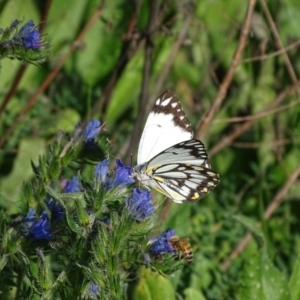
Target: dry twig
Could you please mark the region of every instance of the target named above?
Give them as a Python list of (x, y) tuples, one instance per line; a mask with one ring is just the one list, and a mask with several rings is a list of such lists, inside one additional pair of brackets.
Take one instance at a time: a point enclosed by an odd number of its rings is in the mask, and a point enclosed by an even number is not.
[[(209, 151), (209, 155), (212, 156), (214, 155), (229, 145), (238, 137), (244, 132), (247, 130), (255, 123), (256, 119), (255, 118), (237, 126), (229, 135), (225, 137)], [(258, 114), (262, 114), (262, 113), (274, 108), (278, 106), (286, 97), (290, 95), (298, 89), (300, 84), (300, 79), (297, 83), (291, 86), (286, 89), (276, 97), (274, 101), (273, 101), (264, 109), (257, 113)]]
[[(296, 84), (298, 80), (294, 70), (292, 64), (286, 51), (285, 50), (280, 38), (280, 36), (277, 30), (277, 29), (265, 0), (260, 0), (261, 5), (265, 14), (270, 27), (275, 39), (277, 46), (282, 52), (283, 57), (289, 74), (291, 78), (293, 83)], [(298, 89), (297, 91), (299, 96), (300, 94), (300, 90)]]
[(253, 17), (254, 8), (257, 0), (249, 0), (248, 11), (247, 9), (247, 14), (238, 44), (238, 46), (235, 53), (230, 67), (221, 84), (217, 95), (210, 109), (206, 115), (203, 119), (199, 129), (196, 135), (196, 139), (201, 139), (206, 131), (207, 127), (211, 121), (218, 110), (222, 102), (226, 95), (228, 89), (232, 81), (235, 70), (239, 62), (247, 41), (250, 30), (252, 17)]

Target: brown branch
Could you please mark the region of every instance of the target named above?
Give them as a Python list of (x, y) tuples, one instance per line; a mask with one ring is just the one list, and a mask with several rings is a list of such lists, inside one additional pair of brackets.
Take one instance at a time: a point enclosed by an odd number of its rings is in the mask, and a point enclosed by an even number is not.
[[(290, 188), (294, 183), (296, 181), (300, 174), (300, 163), (282, 187), (276, 194), (267, 208), (264, 213), (264, 219), (267, 220), (270, 218), (283, 201), (285, 196)], [(251, 234), (247, 233), (238, 244), (227, 259), (221, 264), (221, 266), (225, 271), (230, 265), (232, 260), (238, 257), (240, 253), (244, 250), (252, 238)]]
[(257, 120), (270, 115), (278, 113), (295, 106), (299, 104), (300, 102), (300, 98), (299, 100), (289, 103), (285, 105), (279, 106), (275, 108), (271, 108), (267, 110), (260, 112), (254, 115), (245, 116), (241, 117), (236, 117), (221, 119), (217, 119), (213, 121), (214, 125), (216, 123), (228, 123), (243, 122), (251, 120)]
[(0, 117), (5, 110), (8, 104), (15, 92), (20, 82), (27, 67), (28, 66), (24, 64), (19, 67), (19, 68), (9, 89), (0, 107)]
[[(209, 155), (212, 156), (214, 155), (230, 144), (238, 137), (244, 132), (247, 130), (255, 123), (256, 119), (252, 119), (248, 121), (235, 127), (235, 128), (231, 134), (225, 137), (209, 151)], [(294, 92), (298, 89), (300, 84), (300, 79), (297, 83), (291, 86), (286, 89), (276, 97), (274, 101), (273, 101), (268, 105), (267, 105), (265, 109), (261, 110), (258, 114), (262, 114), (261, 113), (269, 110), (277, 106), (288, 96)]]
[(45, 90), (56, 76), (64, 64), (65, 62), (74, 51), (81, 43), (87, 33), (97, 20), (100, 16), (102, 12), (102, 6), (100, 6), (95, 12), (86, 25), (72, 44), (69, 51), (66, 54), (58, 64), (45, 79), (38, 89), (30, 99), (24, 109), (20, 112), (15, 121), (13, 125), (5, 132), (0, 141), (0, 149), (12, 133), (16, 127), (22, 120), (26, 114), (34, 105), (38, 99), (38, 98)]
[(42, 34), (43, 33), (46, 23), (46, 22), (48, 18), (52, 2), (52, 0), (47, 0), (45, 4), (44, 10), (43, 10), (41, 18), (41, 21), (39, 25), (39, 30)]
[(274, 140), (270, 141), (253, 143), (239, 142), (232, 143), (232, 147), (238, 148), (251, 149), (260, 149), (263, 147), (268, 147), (275, 148), (275, 149), (279, 146), (298, 143), (300, 142), (300, 140), (288, 139), (281, 139), (279, 140)]
[(252, 62), (257, 61), (266, 60), (280, 55), (283, 54), (283, 53), (293, 49), (300, 44), (300, 40), (298, 40), (287, 46), (282, 49), (273, 52), (268, 54), (252, 57), (244, 59), (242, 59), (239, 63), (239, 64), (243, 64)]
[(246, 44), (250, 30), (254, 9), (257, 0), (249, 0), (249, 2), (246, 19), (240, 36), (237, 48), (235, 53), (230, 67), (221, 84), (217, 95), (210, 109), (206, 115), (203, 119), (199, 129), (196, 135), (196, 139), (201, 139), (206, 131), (207, 127), (218, 110), (221, 104), (227, 93), (230, 84), (231, 84), (236, 67), (237, 67)]
[[(283, 51), (283, 57), (289, 74), (293, 82), (295, 85), (298, 80), (294, 70), (292, 64), (286, 51), (284, 51), (284, 47), (281, 41), (280, 36), (278, 32), (275, 24), (272, 18), (271, 14), (265, 1), (266, 0), (260, 0), (261, 5), (265, 14), (270, 27), (276, 42), (278, 48)], [(300, 90), (298, 88), (297, 92), (300, 97)]]

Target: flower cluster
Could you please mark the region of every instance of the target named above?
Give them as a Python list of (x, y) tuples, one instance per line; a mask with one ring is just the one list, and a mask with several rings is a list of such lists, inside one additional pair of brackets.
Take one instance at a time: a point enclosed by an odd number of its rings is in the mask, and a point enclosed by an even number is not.
[(50, 47), (47, 41), (42, 41), (40, 32), (34, 24), (33, 20), (28, 20), (18, 31), (19, 24), (22, 22), (16, 19), (8, 28), (0, 30), (0, 34), (2, 34), (0, 45), (0, 59), (7, 57), (11, 59), (17, 59), (26, 62), (35, 63), (44, 61), (50, 54)]
[[(105, 159), (96, 166), (94, 173), (97, 180), (100, 180), (101, 184), (103, 184), (106, 190), (108, 190), (114, 187), (122, 187), (133, 184), (135, 181), (130, 177), (131, 172), (131, 168), (128, 166), (124, 166), (120, 159), (116, 159), (117, 168), (114, 176), (110, 177), (108, 175), (108, 166), (109, 164), (108, 159)], [(139, 221), (143, 221), (147, 217), (153, 214), (155, 210), (153, 206), (150, 192), (146, 190), (141, 190), (137, 188), (134, 188), (132, 193), (125, 201), (125, 205), (132, 219)]]
[[(51, 223), (47, 215), (47, 211), (43, 211), (43, 212), (39, 220), (36, 220), (36, 212), (33, 208), (29, 208), (29, 211), (27, 215), (23, 220), (24, 228), (23, 232), (27, 235), (31, 236), (34, 240), (49, 240), (52, 238), (52, 234), (50, 232)], [(54, 199), (49, 196), (48, 195), (45, 201), (44, 201), (48, 208), (51, 213), (51, 221), (61, 221), (64, 215), (64, 211), (61, 205)], [(63, 191), (65, 193), (73, 193), (80, 192), (80, 188), (78, 178), (75, 176), (69, 181), (64, 182), (64, 186)]]
[[(41, 269), (48, 267), (43, 257), (50, 254), (52, 248), (56, 251), (49, 261), (58, 257), (68, 265), (72, 264), (75, 268), (80, 268), (80, 272), (73, 278), (75, 287), (70, 294), (77, 290), (76, 299), (96, 299), (100, 297), (122, 299), (124, 283), (119, 273), (124, 272), (123, 265), (128, 267), (126, 273), (133, 272), (142, 264), (151, 269), (159, 268), (163, 273), (170, 274), (179, 269), (171, 256), (161, 257), (167, 253), (175, 253), (169, 241), (170, 237), (175, 234), (174, 230), (169, 229), (150, 239), (147, 245), (148, 238), (156, 233), (159, 225), (155, 213), (156, 209), (149, 191), (134, 186), (135, 181), (131, 177), (132, 168), (123, 164), (120, 159), (116, 159), (116, 168), (109, 171), (109, 159), (105, 158), (96, 164), (93, 170), (93, 180), (89, 179), (86, 174), (91, 174), (91, 168), (82, 171), (80, 177), (74, 176), (68, 180), (59, 178), (65, 173), (62, 167), (68, 159), (71, 163), (66, 173), (74, 169), (78, 171), (82, 163), (81, 151), (88, 145), (93, 144), (98, 147), (103, 139), (96, 139), (101, 131), (101, 122), (93, 119), (85, 127), (75, 128), (73, 134), (69, 135), (63, 133), (55, 148), (51, 148), (51, 159), (39, 160), (40, 165), (34, 165), (34, 170), (38, 177), (38, 184), (30, 186), (27, 191), (26, 199), (35, 199), (38, 194), (39, 199), (34, 207), (30, 207), (26, 216), (20, 222), (21, 237), (26, 246), (34, 245), (34, 249), (38, 249), (41, 262), (37, 267), (42, 270), (37, 274), (46, 274), (52, 270), (49, 266), (49, 271)], [(57, 266), (62, 274), (70, 271), (63, 264)], [(34, 282), (41, 282), (43, 277), (37, 277)], [(47, 161), (47, 169), (40, 164)], [(162, 263), (158, 263), (157, 256), (160, 256)], [(55, 176), (47, 174), (53, 170)], [(57, 275), (53, 272), (49, 280)], [(47, 246), (47, 254), (42, 253)], [(63, 161), (60, 156), (63, 150)], [(77, 287), (81, 286), (80, 292)]]
[(115, 172), (112, 176), (108, 176), (108, 167), (109, 163), (107, 159), (105, 159), (96, 166), (94, 173), (95, 178), (99, 180), (104, 186), (106, 190), (109, 190), (115, 187), (123, 187), (127, 185), (133, 184), (135, 182), (130, 176), (131, 171), (131, 167), (127, 166), (124, 165), (120, 159), (116, 159), (116, 161), (117, 167)]
[[(48, 196), (45, 201), (45, 203), (50, 211), (51, 213), (51, 220), (54, 221), (60, 221), (62, 220), (64, 215), (64, 211), (62, 207), (57, 201), (58, 200), (51, 198), (53, 197)], [(79, 183), (78, 177), (74, 176), (73, 177), (70, 181), (66, 180), (61, 181), (61, 183), (62, 189), (64, 193), (77, 193), (81, 191), (81, 189)]]
[(35, 28), (34, 22), (30, 19), (27, 23), (22, 26), (13, 39), (16, 43), (20, 43), (24, 48), (31, 49), (37, 49), (41, 48), (40, 34), (39, 30)]

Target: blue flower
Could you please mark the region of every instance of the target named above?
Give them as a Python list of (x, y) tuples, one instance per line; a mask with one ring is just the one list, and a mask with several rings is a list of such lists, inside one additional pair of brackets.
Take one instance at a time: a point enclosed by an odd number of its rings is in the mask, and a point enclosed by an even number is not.
[(38, 240), (41, 239), (49, 240), (52, 238), (52, 234), (49, 232), (50, 228), (50, 222), (48, 219), (46, 211), (45, 210), (42, 214), (42, 215), (38, 221), (31, 227), (30, 232), (30, 233), (34, 239)]
[(45, 201), (45, 205), (46, 204), (51, 213), (51, 220), (54, 221), (60, 221), (62, 220), (64, 215), (64, 211), (60, 204), (55, 200), (48, 197), (47, 198)]
[(39, 30), (36, 29), (33, 21), (31, 20), (30, 19), (27, 23), (22, 26), (17, 35), (18, 38), (20, 38), (24, 47), (30, 49), (37, 49), (41, 47), (40, 38), (40, 34)]
[(73, 176), (72, 180), (68, 181), (66, 185), (63, 190), (66, 193), (71, 193), (80, 192), (80, 188), (78, 178), (75, 176)]
[(94, 120), (89, 121), (89, 122), (86, 126), (83, 132), (83, 136), (86, 141), (89, 142), (89, 141), (93, 141), (96, 136), (100, 133), (101, 129), (101, 122), (98, 120), (92, 119)]
[(90, 284), (90, 289), (91, 293), (95, 295), (99, 295), (100, 291), (100, 289), (101, 289), (99, 285), (98, 285), (92, 281)]
[(36, 212), (33, 208), (29, 208), (29, 211), (25, 218), (23, 220), (24, 223), (26, 228), (29, 229), (31, 228), (34, 223), (36, 219)]
[(131, 167), (127, 166), (124, 166), (120, 159), (116, 159), (117, 166), (115, 179), (113, 183), (112, 184), (113, 187), (119, 186), (120, 187), (131, 184), (135, 182), (130, 176), (131, 171)]
[(155, 211), (155, 210), (152, 204), (150, 191), (144, 190), (139, 190), (138, 188), (134, 188), (132, 193), (130, 197), (129, 198), (125, 200), (125, 205), (128, 210), (131, 217), (135, 220), (142, 221), (148, 216), (152, 215)]
[(169, 239), (173, 236), (175, 235), (175, 231), (173, 229), (167, 228), (165, 231), (158, 235), (153, 238), (150, 239), (149, 244), (151, 245), (150, 250), (150, 252), (154, 255), (161, 255), (167, 253), (173, 253), (175, 252), (172, 246), (169, 242)]
[(100, 180), (103, 185), (106, 181), (106, 177), (107, 178), (109, 162), (108, 159), (105, 159), (96, 166), (94, 171), (95, 177), (96, 179), (100, 179)]

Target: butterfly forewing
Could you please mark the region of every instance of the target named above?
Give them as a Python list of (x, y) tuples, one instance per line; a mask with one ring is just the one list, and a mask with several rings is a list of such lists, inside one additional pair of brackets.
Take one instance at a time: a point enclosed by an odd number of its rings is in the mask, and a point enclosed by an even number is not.
[(140, 141), (138, 153), (138, 164), (142, 164), (148, 161), (155, 156), (171, 146), (183, 141), (190, 140), (193, 135), (192, 127), (184, 112), (180, 103), (176, 96), (170, 92), (168, 91), (162, 93), (156, 101), (149, 115)]

